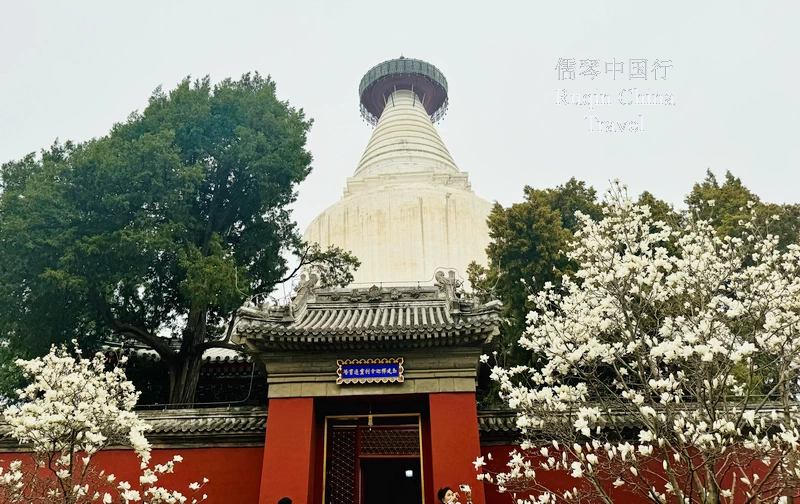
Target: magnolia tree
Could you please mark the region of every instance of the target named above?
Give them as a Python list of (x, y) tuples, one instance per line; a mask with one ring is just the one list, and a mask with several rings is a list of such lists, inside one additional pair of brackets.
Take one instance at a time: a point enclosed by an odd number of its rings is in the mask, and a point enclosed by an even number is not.
[[(163, 464), (151, 465), (151, 448), (144, 434), (150, 427), (139, 418), (133, 410), (139, 394), (127, 379), (121, 367), (106, 368), (106, 359), (100, 352), (90, 359), (82, 357), (76, 344), (74, 357), (63, 347), (51, 349), (49, 354), (41, 358), (15, 361), (31, 384), (18, 392), (20, 402), (7, 408), (2, 414), (10, 427), (10, 435), (21, 443), (30, 445), (32, 462), (13, 461), (6, 467), (0, 467), (0, 502), (77, 504), (88, 503), (130, 503), (139, 502), (152, 504), (196, 502), (207, 499), (205, 495), (195, 497), (206, 481), (189, 484), (189, 496), (157, 486), (159, 475), (172, 472), (182, 458), (177, 456)], [(138, 482), (119, 481), (96, 466), (93, 459), (99, 451), (113, 445), (131, 446), (139, 458), (141, 473)]]
[(536, 309), (528, 315), (529, 325), (519, 344), (542, 357), (540, 367), (493, 368), (492, 379), (499, 382), (502, 399), (515, 411), (522, 442), (501, 473), (489, 471), (482, 456), (475, 463), (479, 479), (497, 484), (521, 502), (589, 502), (720, 503), (793, 502), (800, 479), (797, 401), (800, 360), (800, 246), (778, 249), (778, 237), (768, 234), (769, 226), (755, 216), (740, 225), (736, 238), (718, 236), (710, 225), (687, 214), (676, 228), (651, 218), (648, 207), (635, 205), (617, 183), (606, 196), (605, 214), (599, 222), (579, 213), (580, 227), (567, 255), (581, 267), (574, 278), (564, 278), (561, 287), (549, 285), (533, 297)]

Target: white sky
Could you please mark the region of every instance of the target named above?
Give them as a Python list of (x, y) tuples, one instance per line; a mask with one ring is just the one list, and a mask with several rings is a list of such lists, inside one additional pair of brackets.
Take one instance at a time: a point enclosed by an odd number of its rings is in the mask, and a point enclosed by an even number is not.
[[(677, 205), (708, 167), (721, 176), (728, 168), (767, 202), (798, 201), (800, 144), (800, 99), (797, 92), (800, 2), (613, 2), (503, 2), (253, 1), (137, 2), (61, 1), (0, 2), (0, 162), (49, 146), (56, 137), (80, 141), (107, 133), (112, 124), (143, 108), (156, 85), (172, 88), (185, 76), (211, 75), (214, 81), (256, 70), (277, 80), (279, 95), (315, 119), (309, 146), (314, 156), (314, 172), (300, 187), (295, 216), (302, 229), (323, 209), (340, 198), (346, 179), (354, 171), (372, 130), (359, 117), (357, 89), (361, 76), (377, 63), (403, 55), (434, 63), (449, 80), (451, 107), (439, 131), (461, 170), (469, 172), (474, 190), (484, 198), (507, 204), (521, 200), (522, 186), (551, 187), (575, 176), (605, 191), (610, 179), (619, 178), (636, 194), (646, 189)], [(578, 75), (575, 81), (558, 81), (555, 67), (559, 57), (625, 61), (623, 76), (600, 75), (594, 82)], [(620, 89), (634, 88), (674, 94), (676, 107), (623, 107), (615, 101)], [(554, 105), (556, 87), (584, 93), (598, 91), (612, 94), (616, 104), (588, 111), (585, 107)], [(628, 59), (672, 60), (667, 81), (628, 81)], [(623, 121), (645, 116), (645, 133), (588, 133), (585, 114)]]

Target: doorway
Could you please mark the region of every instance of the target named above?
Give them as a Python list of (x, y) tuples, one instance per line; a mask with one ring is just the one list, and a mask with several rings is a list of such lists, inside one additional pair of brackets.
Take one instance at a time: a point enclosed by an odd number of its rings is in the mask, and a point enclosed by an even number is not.
[(423, 490), (424, 486), (421, 434), (421, 418), (419, 414), (377, 414), (375, 415), (325, 417), (325, 462), (323, 486), (323, 504), (424, 504)]
[(360, 462), (362, 492), (361, 504), (422, 504), (422, 485), (419, 459), (403, 458), (399, 459), (389, 458), (364, 458)]

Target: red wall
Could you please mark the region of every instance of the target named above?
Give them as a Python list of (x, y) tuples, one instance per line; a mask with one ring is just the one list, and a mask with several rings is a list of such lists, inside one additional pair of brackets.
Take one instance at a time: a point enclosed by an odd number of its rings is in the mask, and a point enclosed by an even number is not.
[[(484, 468), (487, 472), (503, 472), (509, 459), (508, 454), (515, 446), (481, 446), (481, 453), (485, 460), (486, 464)], [(499, 494), (495, 485), (486, 483), (484, 486), (485, 495), (487, 504), (507, 504), (512, 501), (510, 494)], [(492, 460), (488, 460), (491, 453)]]
[[(482, 446), (481, 450), (487, 464), (485, 469), (494, 473), (508, 470), (506, 464), (509, 459), (509, 452), (519, 447), (512, 446)], [(548, 487), (560, 493), (582, 485), (587, 485), (586, 480), (572, 478), (567, 471), (551, 471), (545, 472), (537, 471), (537, 477), (546, 477)], [(652, 502), (639, 494), (634, 492), (626, 486), (614, 489), (611, 485), (614, 479), (610, 477), (604, 486), (613, 501), (628, 504), (642, 504)], [(488, 504), (511, 504), (515, 502), (510, 493), (498, 494), (496, 485), (486, 483), (484, 487)], [(763, 476), (768, 472), (768, 468), (759, 460), (748, 459), (742, 462), (742, 466), (749, 466), (750, 470)], [(748, 501), (745, 495), (745, 485), (737, 481), (733, 502), (737, 504)], [(653, 473), (658, 474), (662, 473), (661, 464), (656, 458), (645, 464), (645, 468)], [(741, 472), (736, 470), (726, 475), (722, 482), (724, 488), (730, 488), (734, 472)], [(534, 460), (534, 465), (538, 464), (539, 460)], [(490, 453), (493, 460), (489, 460)]]
[[(158, 485), (172, 490), (176, 490), (186, 495), (190, 492), (188, 485), (193, 482), (201, 482), (204, 477), (210, 480), (199, 493), (200, 497), (204, 493), (208, 495), (208, 504), (256, 504), (258, 501), (263, 453), (263, 447), (253, 448), (229, 448), (157, 449), (152, 452), (151, 466), (169, 461), (175, 455), (183, 456), (183, 461), (175, 466), (175, 473), (160, 475)], [(93, 466), (108, 473), (114, 474), (119, 480), (132, 482), (133, 488), (137, 488), (140, 474), (139, 460), (132, 450), (107, 450), (99, 453), (94, 457)], [(27, 459), (28, 455), (21, 453), (0, 453), (0, 464), (4, 469), (11, 461)]]
[[(442, 487), (448, 486), (457, 491), (458, 485), (466, 483), (472, 488), (472, 499), (475, 504), (485, 504), (483, 484), (476, 480), (473, 462), (481, 454), (475, 397), (475, 393), (437, 393), (429, 395), (430, 411), (431, 451), (433, 486), (434, 492)], [(461, 501), (465, 502), (462, 495)]]
[(432, 457), (430, 420), (429, 415), (424, 415), (422, 423), (422, 430), (423, 460), (422, 458), (424, 486), (423, 490), (426, 503), (438, 504), (435, 493), (439, 490), (434, 485), (432, 461)]
[(261, 478), (260, 504), (275, 504), (284, 496), (290, 497), (295, 504), (312, 503), (314, 478), (313, 476), (315, 448), (315, 419), (313, 398), (287, 398), (285, 399), (270, 399), (267, 421), (267, 429)]
[[(506, 464), (509, 460), (509, 454), (512, 450), (520, 448), (517, 446), (482, 446), (481, 449), (487, 465), (484, 469), (494, 472), (503, 472), (508, 470)], [(559, 492), (567, 491), (585, 484), (585, 480), (579, 480), (571, 477), (566, 471), (551, 471), (545, 472), (537, 471), (537, 477), (546, 475), (548, 487)], [(643, 504), (651, 502), (642, 496), (622, 488), (612, 488), (610, 484), (613, 479), (604, 486), (614, 501), (627, 504)], [(502, 494), (498, 493), (496, 485), (486, 483), (484, 487), (488, 504), (508, 504), (514, 502), (511, 494), (507, 492)], [(489, 461), (489, 453), (493, 458)]]

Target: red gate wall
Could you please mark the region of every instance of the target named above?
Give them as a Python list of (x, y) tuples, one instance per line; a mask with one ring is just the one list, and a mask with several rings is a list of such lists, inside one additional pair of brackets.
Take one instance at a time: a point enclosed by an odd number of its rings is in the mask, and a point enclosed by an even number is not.
[[(193, 448), (153, 449), (152, 454), (151, 466), (169, 461), (175, 455), (183, 456), (183, 461), (176, 465), (174, 474), (163, 474), (159, 479), (159, 486), (189, 494), (188, 485), (193, 482), (201, 482), (204, 477), (209, 479), (209, 483), (198, 494), (208, 494), (208, 504), (257, 504), (258, 500), (264, 447), (249, 447), (227, 448), (211, 447), (213, 448)], [(139, 460), (132, 450), (108, 450), (97, 453), (92, 464), (100, 470), (114, 474), (118, 480), (133, 482), (132, 487), (137, 488), (140, 474)], [(24, 453), (5, 452), (0, 454), (0, 464), (4, 469), (14, 460), (30, 460), (30, 456)]]

